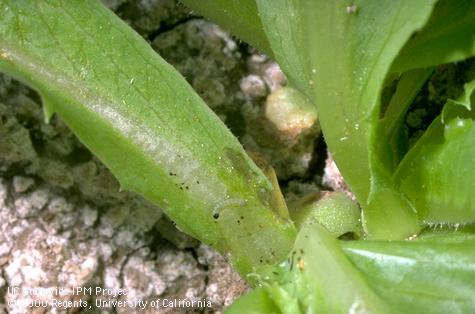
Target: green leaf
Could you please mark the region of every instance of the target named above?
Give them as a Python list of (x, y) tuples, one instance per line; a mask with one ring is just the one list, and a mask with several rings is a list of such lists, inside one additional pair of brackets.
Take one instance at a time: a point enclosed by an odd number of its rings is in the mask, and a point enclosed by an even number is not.
[(460, 61), (475, 55), (475, 1), (471, 0), (440, 0), (434, 10), (434, 12), (426, 26), (412, 38), (405, 46), (395, 61), (392, 68), (393, 71), (402, 72), (409, 69), (433, 66), (445, 63)]
[(392, 170), (393, 172), (408, 149), (407, 144), (407, 139), (404, 133), (404, 124), (407, 111), (417, 94), (420, 90), (431, 74), (433, 69), (429, 68), (430, 69), (417, 69), (404, 73), (398, 83), (397, 88), (389, 103), (388, 107), (384, 113), (384, 117), (381, 121), (381, 130), (386, 133), (387, 136), (380, 136), (378, 141), (389, 141), (392, 152), (391, 154), (386, 154), (392, 159), (387, 163), (392, 163)]
[(277, 314), (281, 313), (278, 307), (274, 302), (271, 297), (266, 288), (260, 287), (251, 291), (237, 299), (232, 305), (225, 310), (225, 314), (243, 314), (241, 313), (258, 314), (262, 313), (269, 314)]
[(397, 183), (417, 209), (419, 217), (426, 223), (470, 223), (475, 221), (475, 182), (473, 181), (475, 165), (475, 139), (474, 112), (467, 110), (475, 99), (475, 80), (465, 85), (465, 93), (457, 100), (449, 101), (444, 108), (442, 116), (435, 119), (424, 134), (404, 158), (394, 176)]
[(473, 313), (475, 309), (475, 250), (473, 250), (475, 239), (472, 234), (472, 237), (458, 237), (459, 240), (441, 241), (440, 237), (435, 241), (408, 241), (394, 242), (372, 241), (353, 241), (341, 242), (344, 250), (356, 267), (362, 271), (370, 284), (398, 313)]
[(298, 300), (289, 295), (285, 289), (276, 284), (272, 284), (257, 288), (239, 298), (227, 308), (224, 313), (227, 314), (239, 314), (243, 313), (258, 314), (297, 314), (302, 313), (299, 308)]
[[(435, 225), (434, 230), (427, 231), (418, 236), (419, 241), (433, 242), (444, 243), (457, 243), (455, 244), (465, 243), (466, 244), (475, 243), (475, 225), (466, 225), (455, 229), (459, 230), (454, 232), (454, 228), (446, 228), (438, 231)], [(443, 226), (440, 227), (443, 228)]]
[(291, 208), (291, 217), (297, 227), (301, 228), (304, 224), (317, 222), (323, 226), (336, 238), (348, 233), (351, 233), (360, 238), (363, 234), (361, 222), (361, 212), (356, 202), (349, 197), (343, 192), (331, 192), (322, 195), (319, 193), (309, 195), (293, 204), (288, 204)]
[(448, 121), (452, 116), (458, 112), (461, 113), (461, 111), (472, 111), (471, 105), (474, 91), (475, 91), (475, 80), (472, 81), (464, 85), (464, 93), (457, 100), (449, 99), (444, 107), (442, 111), (441, 118), (442, 122)]
[(264, 29), (271, 46), (275, 58), (289, 79), (290, 83), (308, 96), (311, 96), (311, 87), (314, 83), (313, 78), (314, 71), (309, 69), (302, 43), (309, 39), (307, 33), (303, 28), (304, 26), (300, 17), (301, 9), (301, 4), (297, 1), (286, 1), (280, 0), (276, 1), (262, 0), (256, 0), (258, 7), (260, 16), (263, 23)]
[[(380, 96), (384, 81), (392, 63), (399, 51), (414, 32), (422, 27), (429, 18), (435, 1), (351, 1), (257, 0), (259, 10), (263, 24), (276, 57), (293, 84), (308, 94), (317, 106), (322, 130), (332, 155), (345, 179), (363, 207), (366, 230), (371, 237), (382, 238), (402, 238), (418, 231), (417, 216), (402, 195), (394, 191), (390, 176), (392, 164), (386, 164), (387, 158), (378, 154), (382, 151), (390, 152), (390, 149), (377, 149), (379, 126)], [(391, 194), (391, 202), (380, 203), (384, 195)]]
[(386, 306), (372, 290), (361, 275), (355, 269), (340, 249), (338, 241), (331, 236), (328, 231), (315, 222), (304, 227), (299, 234), (290, 257), (290, 268), (294, 263), (294, 268), (290, 269), (295, 276), (294, 283), (297, 288), (297, 292), (290, 292), (295, 296), (301, 296), (301, 301), (307, 309), (313, 309), (317, 312), (328, 313), (347, 313), (352, 310), (373, 313), (383, 313), (387, 312)]
[[(244, 296), (245, 301), (238, 301), (230, 307), (230, 313), (267, 313), (258, 310), (262, 307), (262, 299), (266, 302), (267, 306), (278, 306), (278, 313), (286, 313), (290, 314), (301, 313), (390, 313), (389, 308), (369, 286), (363, 276), (353, 265), (345, 255), (336, 239), (324, 228), (316, 223), (305, 224), (300, 231), (293, 249), (286, 263), (269, 269), (265, 272), (260, 273), (262, 289), (254, 295)], [(263, 298), (263, 290), (268, 295)]]
[(207, 18), (220, 25), (241, 39), (247, 42), (271, 57), (273, 54), (259, 18), (255, 0), (179, 0), (187, 6)]
[(291, 248), (295, 235), (294, 227), (274, 213), (272, 203), (274, 190), (272, 184), (246, 154), (237, 140), (176, 71), (155, 53), (143, 39), (97, 1), (68, 1), (56, 0), (34, 1), (0, 0), (0, 69), (33, 86), (42, 96), (47, 113), (57, 112), (84, 144), (106, 164), (117, 177), (123, 187), (137, 192), (161, 206), (181, 230), (222, 251), (228, 253), (239, 271), (246, 274), (255, 266), (283, 258)]

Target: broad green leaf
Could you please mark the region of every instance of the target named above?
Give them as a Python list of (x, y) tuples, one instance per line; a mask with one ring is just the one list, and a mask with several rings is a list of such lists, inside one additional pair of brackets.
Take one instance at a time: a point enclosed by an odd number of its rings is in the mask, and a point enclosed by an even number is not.
[(475, 138), (475, 130), (472, 119), (454, 119), (445, 125), (437, 118), (416, 145), (403, 160), (395, 176), (400, 185), (400, 188), (414, 204), (422, 220), (426, 223), (466, 223), (475, 221), (475, 186), (473, 181), (474, 157), (475, 151), (473, 145)]
[(473, 313), (475, 309), (475, 249), (474, 251), (475, 239), (471, 237), (458, 237), (459, 240), (441, 241), (440, 237), (435, 241), (408, 241), (394, 242), (372, 241), (350, 241), (342, 242), (343, 249), (350, 258), (354, 265), (364, 273), (365, 277), (378, 294), (399, 313)]
[(313, 80), (315, 69), (309, 69), (307, 60), (305, 59), (306, 55), (303, 50), (302, 43), (309, 39), (306, 31), (303, 27), (300, 15), (301, 10), (299, 1), (287, 1), (279, 0), (275, 1), (269, 0), (255, 0), (257, 3), (260, 17), (263, 22), (264, 29), (271, 46), (275, 58), (289, 79), (290, 83), (308, 96), (311, 96), (311, 88), (314, 83)]
[[(268, 306), (277, 306), (280, 313), (292, 314), (303, 313), (391, 313), (390, 309), (369, 286), (364, 277), (353, 265), (345, 255), (340, 246), (339, 242), (324, 228), (316, 223), (304, 224), (298, 236), (296, 242), (287, 262), (273, 268), (268, 269), (267, 273), (261, 273), (262, 287), (259, 292), (244, 297), (245, 301), (238, 301), (230, 307), (230, 313), (267, 313), (258, 310), (262, 307), (263, 299)], [(268, 295), (263, 297), (263, 290)]]
[(263, 28), (258, 14), (255, 0), (180, 0), (187, 6), (207, 18), (220, 25), (241, 39), (249, 43), (263, 52), (271, 56), (273, 55), (272, 51)]
[(440, 0), (434, 10), (434, 12), (426, 26), (412, 38), (405, 46), (395, 61), (391, 70), (401, 72), (415, 68), (420, 68), (439, 65), (439, 64), (459, 61), (475, 55), (475, 1), (471, 0)]
[[(379, 99), (385, 78), (395, 57), (413, 33), (424, 25), (429, 18), (435, 1), (353, 1), (257, 0), (261, 19), (276, 57), (293, 84), (311, 96), (319, 111), (319, 118), (326, 142), (341, 172), (363, 208), (365, 228), (371, 238), (401, 238), (419, 231), (417, 218), (409, 203), (394, 188), (390, 177), (392, 164), (386, 164), (387, 158), (378, 154), (383, 151), (390, 153), (389, 144), (386, 149), (375, 148), (378, 142), (380, 105)], [(380, 202), (389, 195), (388, 202)]]
[(444, 108), (442, 116), (436, 118), (421, 138), (404, 158), (395, 174), (395, 180), (402, 190), (415, 206), (421, 219), (427, 223), (470, 223), (475, 221), (475, 182), (473, 181), (475, 165), (475, 138), (474, 113), (468, 110), (475, 99), (475, 81), (465, 84), (465, 93), (457, 100), (449, 101)]
[(220, 250), (229, 254), (236, 267), (244, 274), (254, 266), (284, 258), (292, 246), (295, 235), (291, 224), (274, 213), (272, 204), (274, 190), (271, 183), (245, 153), (239, 143), (178, 73), (154, 52), (144, 40), (97, 1), (88, 0), (80, 1), (52, 0), (37, 1), (15, 0), (0, 0), (0, 69), (33, 86), (42, 96), (47, 113), (57, 112), (84, 144), (104, 162), (117, 177), (123, 187), (137, 192), (161, 206), (181, 230)]

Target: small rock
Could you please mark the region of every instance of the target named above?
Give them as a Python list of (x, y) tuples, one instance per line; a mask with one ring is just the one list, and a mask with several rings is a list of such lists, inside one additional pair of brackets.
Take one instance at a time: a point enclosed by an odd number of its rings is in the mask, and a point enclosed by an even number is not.
[(267, 118), (276, 126), (278, 130), (282, 132), (284, 136), (295, 138), (303, 132), (313, 127), (317, 120), (317, 114), (315, 106), (301, 93), (295, 89), (288, 87), (283, 87), (273, 92), (267, 97), (265, 113)]
[(17, 212), (20, 217), (24, 218), (43, 209), (46, 204), (47, 204), (48, 200), (48, 193), (44, 190), (37, 190), (26, 196), (17, 198), (14, 203)]
[(163, 293), (167, 286), (158, 273), (156, 268), (153, 262), (144, 260), (137, 256), (131, 256), (124, 268), (123, 276), (124, 287), (128, 290), (127, 299), (133, 300), (136, 299), (143, 299), (152, 295), (159, 295)]
[(209, 300), (218, 307), (224, 307), (229, 305), (239, 296), (246, 292), (249, 289), (247, 285), (225, 260), (223, 257), (204, 244), (201, 244), (197, 250), (198, 260), (201, 263), (206, 263), (210, 269), (208, 273), (208, 284), (205, 291), (206, 299)]
[(267, 90), (265, 82), (257, 75), (252, 74), (243, 78), (240, 83), (240, 87), (242, 91), (243, 91), (245, 95), (249, 95), (251, 97), (261, 97), (266, 96), (267, 92)]
[(3, 208), (5, 205), (5, 201), (8, 194), (8, 192), (7, 187), (2, 178), (0, 178), (0, 208)]
[(134, 245), (136, 242), (134, 238), (134, 234), (129, 230), (120, 230), (114, 237), (114, 241), (116, 245), (124, 247), (128, 247), (133, 248), (137, 245)]
[(98, 211), (96, 210), (91, 209), (89, 206), (85, 206), (87, 207), (84, 207), (81, 213), (82, 213), (82, 220), (85, 226), (88, 227), (92, 227), (97, 220), (98, 216)]
[(24, 283), (30, 286), (38, 286), (49, 279), (46, 272), (42, 269), (43, 259), (43, 254), (37, 250), (27, 250), (23, 251), (14, 251), (12, 255), (12, 260), (8, 266), (4, 268), (6, 278), (11, 286), (19, 286)]
[(47, 210), (52, 213), (58, 214), (59, 213), (65, 213), (70, 212), (74, 209), (73, 205), (69, 203), (62, 197), (56, 197), (51, 200), (47, 207)]
[(0, 244), (0, 257), (1, 257), (8, 254), (10, 252), (11, 246), (9, 243), (5, 243), (5, 242)]
[(20, 176), (15, 176), (13, 179), (13, 187), (15, 192), (17, 193), (21, 193), (26, 191), (31, 187), (33, 186), (35, 182), (32, 178)]
[(58, 278), (59, 282), (60, 283), (65, 286), (71, 287), (84, 285), (91, 279), (98, 267), (98, 262), (97, 257), (91, 256), (82, 257), (77, 255), (73, 255), (73, 257), (66, 261)]
[(117, 288), (122, 286), (120, 278), (121, 267), (119, 266), (120, 267), (110, 266), (112, 267), (107, 267), (105, 268), (103, 277), (104, 287), (110, 289), (117, 289)]
[(343, 177), (340, 172), (337, 166), (330, 153), (328, 153), (328, 157), (325, 162), (324, 174), (322, 180), (322, 185), (335, 191), (342, 191), (346, 193), (352, 200), (356, 200), (356, 198), (349, 188), (346, 184)]
[(110, 262), (110, 259), (112, 255), (115, 251), (115, 248), (114, 248), (110, 245), (106, 243), (102, 243), (101, 241), (98, 246), (98, 250), (100, 254), (101, 259), (104, 261)]
[(264, 80), (269, 87), (271, 91), (274, 91), (287, 84), (287, 79), (286, 77), (280, 68), (275, 62), (269, 64), (269, 66), (265, 68), (264, 73)]

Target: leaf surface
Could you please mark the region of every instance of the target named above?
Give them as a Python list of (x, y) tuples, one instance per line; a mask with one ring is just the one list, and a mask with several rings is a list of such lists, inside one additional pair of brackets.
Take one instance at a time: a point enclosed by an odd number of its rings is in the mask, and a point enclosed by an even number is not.
[(274, 190), (272, 184), (246, 154), (238, 141), (198, 96), (178, 72), (155, 53), (143, 39), (97, 1), (66, 1), (56, 0), (34, 1), (0, 0), (0, 69), (35, 87), (42, 97), (47, 115), (57, 112), (84, 144), (110, 168), (124, 188), (137, 192), (159, 205), (181, 230), (222, 251), (230, 253), (232, 261), (242, 273), (248, 272), (253, 266), (283, 258), (291, 248), (295, 235), (293, 226), (274, 212), (272, 202)]
[(401, 72), (411, 69), (428, 67), (446, 63), (459, 61), (475, 55), (475, 1), (471, 0), (440, 0), (434, 10), (434, 12), (426, 26), (412, 38), (405, 46), (395, 61), (391, 70)]
[(474, 112), (470, 110), (475, 98), (475, 80), (466, 84), (464, 93), (456, 100), (451, 100), (445, 105), (441, 116), (434, 120), (421, 138), (405, 157), (394, 176), (400, 188), (415, 205), (419, 215), (426, 223), (470, 223), (475, 221), (475, 182), (473, 181), (475, 165), (475, 139)]
[[(472, 313), (475, 309), (475, 251), (473, 247), (475, 243), (475, 236), (453, 237), (445, 235), (434, 241), (398, 241), (394, 242), (372, 241), (352, 241), (342, 242), (344, 250), (356, 267), (362, 271), (370, 284), (398, 313)], [(444, 241), (444, 237), (452, 238), (452, 240)]]
[[(246, 294), (240, 297), (235, 301), (225, 310), (225, 314), (240, 314), (244, 313), (255, 314), (268, 314), (291, 313), (285, 310), (291, 310), (291, 306), (294, 313), (299, 313), (298, 310), (296, 312), (295, 303), (291, 300), (285, 299), (280, 301), (286, 302), (291, 301), (285, 307), (285, 309), (281, 309), (272, 298), (274, 296), (269, 292), (269, 288), (259, 287), (254, 289)], [(280, 289), (276, 285), (274, 289)], [(275, 293), (278, 295), (280, 293)]]

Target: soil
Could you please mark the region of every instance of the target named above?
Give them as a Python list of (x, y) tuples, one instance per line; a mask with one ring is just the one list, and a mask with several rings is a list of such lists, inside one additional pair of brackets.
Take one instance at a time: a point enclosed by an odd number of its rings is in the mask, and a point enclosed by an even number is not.
[[(56, 115), (49, 124), (44, 123), (40, 99), (34, 91), (7, 76), (0, 75), (0, 313), (68, 313), (73, 312), (136, 313), (129, 309), (56, 310), (49, 308), (26, 309), (19, 304), (8, 304), (13, 300), (43, 300), (48, 296), (28, 295), (26, 288), (49, 287), (127, 288), (128, 295), (111, 298), (117, 300), (133, 300), (182, 299), (211, 301), (211, 307), (190, 309), (178, 308), (146, 309), (144, 313), (219, 312), (247, 289), (246, 284), (231, 268), (224, 258), (210, 248), (178, 231), (157, 207), (134, 193), (119, 190), (118, 183), (105, 166), (80, 143)], [(344, 188), (344, 182), (330, 158), (325, 169), (326, 150), (316, 125), (307, 125), (291, 140), (266, 118), (266, 97), (286, 84), (286, 79), (277, 64), (251, 47), (233, 38), (221, 28), (195, 15), (173, 0), (106, 0), (106, 4), (143, 36), (162, 57), (175, 66), (240, 140), (248, 151), (264, 156), (275, 169), (287, 199), (291, 200), (309, 192), (319, 191), (322, 187), (337, 189)], [(6, 287), (22, 287), (24, 294), (15, 294)], [(79, 301), (78, 297), (65, 294), (60, 299)], [(100, 296), (83, 296), (90, 302), (101, 300)]]

